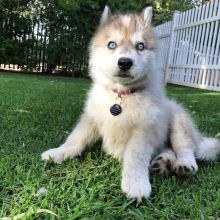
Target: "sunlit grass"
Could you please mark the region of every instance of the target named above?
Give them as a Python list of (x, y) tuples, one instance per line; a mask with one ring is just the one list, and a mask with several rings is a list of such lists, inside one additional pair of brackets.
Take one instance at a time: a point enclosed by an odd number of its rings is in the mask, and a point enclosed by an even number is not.
[[(135, 202), (125, 198), (120, 188), (120, 179), (121, 167), (118, 161), (106, 155), (101, 151), (99, 143), (87, 150), (82, 156), (59, 165), (40, 161), (40, 154), (46, 149), (58, 146), (64, 141), (81, 114), (86, 93), (90, 85), (90, 81), (48, 77), (24, 76), (1, 74), (0, 79), (0, 217), (8, 217), (26, 214), (28, 219), (57, 219), (56, 214), (62, 219), (166, 219), (220, 219), (220, 190), (219, 186), (220, 172), (220, 160), (212, 163), (200, 163), (200, 168), (196, 176), (185, 178), (162, 178), (152, 175), (151, 180), (153, 187), (153, 191), (150, 198), (137, 207)], [(182, 103), (190, 112), (200, 130), (205, 134), (214, 136), (220, 134), (220, 94), (201, 90), (169, 85), (167, 91), (168, 95)], [(45, 189), (44, 193), (38, 193), (41, 188)]]

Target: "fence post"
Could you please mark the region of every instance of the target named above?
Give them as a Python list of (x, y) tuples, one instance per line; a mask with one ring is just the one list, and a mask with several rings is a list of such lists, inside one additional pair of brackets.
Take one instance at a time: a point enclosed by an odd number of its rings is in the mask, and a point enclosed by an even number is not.
[(164, 84), (166, 85), (168, 77), (169, 68), (169, 64), (171, 63), (172, 56), (174, 51), (175, 44), (174, 46), (175, 40), (175, 33), (174, 35), (175, 28), (177, 25), (177, 23), (180, 13), (179, 11), (175, 11), (173, 17), (171, 27), (170, 37), (169, 46), (168, 54), (167, 59), (165, 70), (164, 79)]

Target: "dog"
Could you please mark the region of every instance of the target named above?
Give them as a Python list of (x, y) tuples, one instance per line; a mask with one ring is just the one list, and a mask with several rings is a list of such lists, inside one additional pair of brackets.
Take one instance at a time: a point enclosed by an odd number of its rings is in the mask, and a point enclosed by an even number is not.
[[(152, 23), (152, 7), (146, 7), (141, 14), (118, 14), (112, 15), (110, 8), (105, 6), (98, 28), (91, 41), (89, 48), (89, 72), (93, 82), (85, 106), (84, 111), (78, 123), (63, 145), (57, 148), (51, 149), (42, 154), (42, 160), (52, 159), (55, 163), (60, 163), (65, 160), (74, 158), (82, 153), (87, 146), (101, 137), (103, 141), (103, 148), (105, 152), (120, 160), (123, 166), (121, 188), (126, 195), (139, 201), (150, 196), (151, 186), (149, 179), (149, 170), (154, 171), (163, 175), (167, 175), (173, 172), (180, 175), (192, 175), (198, 170), (196, 159), (209, 160), (214, 160), (220, 152), (220, 143), (217, 139), (203, 137), (197, 130), (191, 118), (181, 105), (168, 99), (165, 95), (161, 71), (158, 67), (157, 40)], [(167, 139), (171, 146), (167, 146)]]

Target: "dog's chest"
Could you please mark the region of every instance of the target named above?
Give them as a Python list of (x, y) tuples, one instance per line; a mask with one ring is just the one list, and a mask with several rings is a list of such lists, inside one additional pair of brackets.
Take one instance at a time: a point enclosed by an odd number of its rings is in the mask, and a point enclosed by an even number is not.
[(93, 115), (93, 118), (95, 121), (99, 130), (101, 136), (103, 140), (103, 148), (106, 152), (107, 153), (117, 158), (121, 158), (121, 156), (123, 153), (126, 145), (132, 133), (134, 126), (135, 123), (132, 114), (131, 110), (129, 105), (121, 104), (122, 111), (119, 115), (115, 116), (111, 114), (110, 110), (111, 106), (115, 104), (115, 99), (110, 100), (96, 100), (96, 101), (92, 107), (96, 109)]
[[(98, 124), (98, 127), (108, 131), (111, 130), (117, 132), (117, 133), (123, 130), (129, 131), (130, 129), (139, 124), (139, 122), (144, 115), (146, 115), (146, 109), (143, 104), (141, 104), (139, 100), (135, 99), (135, 97), (131, 95), (120, 98), (117, 98), (117, 95), (113, 94), (113, 95), (104, 96), (100, 95), (99, 97), (93, 98), (90, 101), (90, 105), (92, 106), (88, 108), (93, 111), (92, 112), (92, 116)], [(119, 105), (121, 109), (118, 113), (119, 114), (113, 114), (112, 109), (115, 105)]]
[[(141, 98), (138, 98), (134, 95), (130, 95), (122, 98), (122, 100), (116, 99), (117, 95), (112, 94), (96, 93), (89, 97), (87, 108), (87, 111), (90, 112), (91, 116), (94, 120), (103, 139), (103, 147), (105, 151), (109, 154), (113, 155), (114, 157), (121, 158), (127, 144), (135, 128), (143, 126), (143, 130), (149, 122), (149, 125), (153, 117), (151, 116), (147, 106), (150, 103), (142, 103)], [(122, 110), (120, 114), (116, 116), (111, 114), (110, 109), (116, 103), (121, 105)]]

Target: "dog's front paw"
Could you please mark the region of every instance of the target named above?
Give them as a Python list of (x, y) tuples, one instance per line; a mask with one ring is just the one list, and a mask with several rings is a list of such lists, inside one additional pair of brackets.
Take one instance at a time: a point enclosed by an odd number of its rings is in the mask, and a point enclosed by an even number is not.
[(142, 198), (147, 198), (150, 196), (151, 190), (151, 185), (149, 181), (148, 177), (143, 177), (127, 176), (123, 176), (122, 181), (121, 188), (122, 186), (122, 191), (126, 194), (128, 198), (133, 198), (137, 200), (139, 202), (141, 202)]
[(64, 149), (60, 147), (58, 148), (56, 148), (50, 149), (42, 153), (41, 156), (42, 160), (47, 160), (52, 159), (53, 162), (58, 164), (63, 163), (61, 162), (65, 160), (65, 153), (66, 153)]
[(191, 157), (193, 158), (178, 158), (175, 162), (173, 168), (174, 168), (174, 172), (179, 175), (192, 175), (196, 173), (198, 169), (198, 166), (196, 162), (195, 158)]

